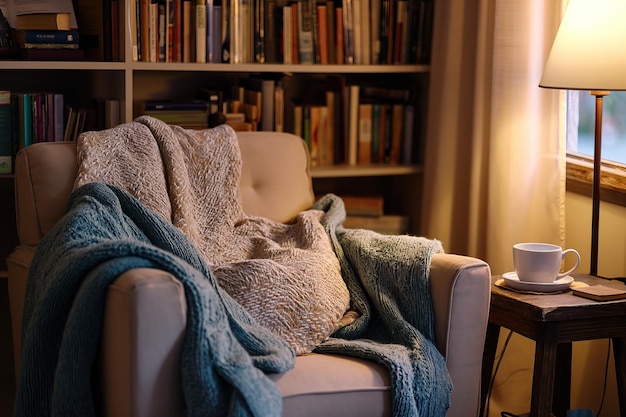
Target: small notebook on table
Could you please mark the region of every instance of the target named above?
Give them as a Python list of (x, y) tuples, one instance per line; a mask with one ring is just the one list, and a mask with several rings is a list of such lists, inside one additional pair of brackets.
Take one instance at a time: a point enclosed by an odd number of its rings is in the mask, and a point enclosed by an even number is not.
[(606, 301), (617, 300), (626, 298), (626, 287), (623, 289), (616, 288), (603, 285), (592, 285), (587, 287), (580, 287), (572, 288), (573, 294), (582, 297), (598, 301)]

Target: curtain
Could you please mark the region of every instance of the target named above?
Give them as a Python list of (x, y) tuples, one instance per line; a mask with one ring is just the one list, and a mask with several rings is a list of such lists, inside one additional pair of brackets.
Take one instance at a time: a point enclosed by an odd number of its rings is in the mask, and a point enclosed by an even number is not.
[(472, 0), (464, 1), (444, 0), (436, 1), (435, 26), (431, 64), (429, 111), (424, 166), (424, 186), (421, 230), (424, 235), (441, 240), (449, 252), (475, 256), (487, 261), (496, 275), (512, 270), (512, 245), (523, 240), (564, 244), (565, 154), (565, 119), (559, 116), (562, 91), (538, 88), (543, 67), (560, 21), (561, 2), (538, 0)]
[[(494, 275), (512, 270), (512, 244), (524, 241), (548, 242), (564, 246), (565, 156), (564, 92), (539, 88), (538, 83), (561, 17), (561, 2), (540, 0), (437, 0), (431, 64), (429, 110), (424, 166), (424, 181), (421, 230), (423, 235), (441, 240), (448, 252), (475, 256), (488, 262)], [(490, 397), (490, 417), (500, 416), (500, 411), (529, 412), (534, 350), (534, 342), (514, 334), (507, 349)], [(501, 340), (509, 333), (503, 329)]]

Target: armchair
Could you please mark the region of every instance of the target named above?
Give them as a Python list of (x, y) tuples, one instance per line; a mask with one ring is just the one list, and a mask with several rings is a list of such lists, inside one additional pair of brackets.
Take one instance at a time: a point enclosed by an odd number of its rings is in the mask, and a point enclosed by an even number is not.
[[(143, 268), (128, 270), (109, 286), (100, 343), (98, 394), (104, 416), (178, 416), (186, 414), (180, 378), (180, 357), (186, 322), (186, 305), (183, 287), (176, 277), (161, 270)], [(436, 346), (444, 357), (454, 386), (448, 417), (478, 416), (479, 411), (482, 352), (488, 316), (490, 271), (486, 263), (475, 258), (449, 254), (436, 254), (432, 260), (430, 274), (432, 298), (434, 306)], [(22, 314), (29, 267), (38, 244), (62, 216), (76, 177), (78, 167), (75, 142), (52, 142), (32, 145), (20, 151), (16, 161), (16, 188), (17, 224), (20, 243), (7, 259), (16, 374), (19, 373)], [(271, 376), (281, 391), (284, 416), (389, 416), (391, 407), (389, 372), (382, 366), (366, 360), (334, 355), (313, 353), (297, 357), (294, 370)], [(306, 147), (301, 139), (290, 134), (267, 132), (237, 132), (243, 163), (240, 187), (244, 212), (248, 214), (262, 216), (278, 221), (287, 221), (300, 211), (309, 208), (314, 200)]]

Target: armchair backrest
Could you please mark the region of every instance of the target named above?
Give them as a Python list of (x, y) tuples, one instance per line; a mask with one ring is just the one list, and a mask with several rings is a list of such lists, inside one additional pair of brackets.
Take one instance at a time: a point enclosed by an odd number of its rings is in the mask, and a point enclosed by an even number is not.
[[(310, 207), (314, 199), (309, 167), (309, 156), (305, 143), (301, 138), (287, 133), (267, 132), (237, 132), (243, 161), (240, 187), (244, 212), (249, 215), (263, 216), (278, 221), (285, 222), (291, 220), (298, 212)], [(16, 204), (18, 236), (21, 244), (27, 246), (36, 246), (44, 235), (48, 233), (65, 212), (68, 199), (73, 187), (78, 168), (75, 142), (50, 142), (35, 144), (21, 150), (16, 158)]]

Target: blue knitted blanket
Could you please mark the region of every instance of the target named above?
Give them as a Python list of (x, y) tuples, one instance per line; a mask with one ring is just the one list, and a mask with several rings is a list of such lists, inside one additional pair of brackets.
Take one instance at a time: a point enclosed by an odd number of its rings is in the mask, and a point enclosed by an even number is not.
[(264, 372), (284, 372), (293, 366), (295, 355), (287, 343), (261, 326), (218, 285), (201, 254), (179, 230), (146, 208), (123, 190), (101, 183), (91, 183), (81, 187), (72, 194), (69, 211), (39, 245), (31, 267), (26, 292), (23, 320), (21, 371), (16, 402), (16, 416), (43, 417), (47, 416), (82, 417), (97, 416), (91, 391), (92, 370), (98, 346), (106, 288), (118, 275), (131, 268), (154, 267), (170, 272), (182, 281), (188, 307), (187, 327), (182, 356), (182, 383), (189, 416), (279, 416), (281, 412), (281, 393)]
[[(187, 327), (182, 356), (182, 383), (189, 416), (278, 416), (282, 413), (280, 391), (266, 376), (266, 372), (283, 372), (293, 367), (295, 356), (287, 342), (257, 324), (254, 318), (219, 286), (202, 255), (182, 232), (148, 209), (122, 189), (101, 183), (90, 183), (72, 193), (68, 212), (40, 244), (31, 267), (24, 309), (21, 372), (16, 403), (16, 416), (96, 416), (91, 389), (92, 372), (100, 334), (105, 293), (109, 284), (124, 271), (140, 267), (156, 267), (177, 276), (184, 286), (187, 305)], [(340, 227), (346, 215), (341, 200), (330, 194), (316, 204), (316, 208), (326, 212), (322, 219), (341, 264), (342, 273), (351, 292), (351, 306), (359, 318), (338, 331), (332, 338), (318, 346), (316, 351), (351, 355), (374, 360), (389, 367), (393, 384), (393, 415), (397, 417), (424, 416), (443, 417), (448, 409), (451, 386), (443, 359), (433, 344), (433, 322), (428, 275), (430, 256), (442, 250), (439, 242), (408, 236), (384, 236), (364, 230), (347, 230)]]
[(350, 355), (382, 363), (389, 369), (392, 383), (392, 408), (394, 417), (415, 416), (444, 417), (448, 411), (452, 386), (444, 359), (434, 344), (434, 317), (429, 280), (430, 261), (433, 254), (444, 252), (440, 242), (420, 237), (404, 235), (389, 236), (362, 229), (344, 229), (345, 208), (340, 198), (330, 194), (317, 201), (314, 207), (327, 213), (322, 220), (340, 262), (343, 276), (351, 295), (351, 309), (355, 314), (355, 320), (339, 329), (330, 339), (317, 347), (316, 352)]

